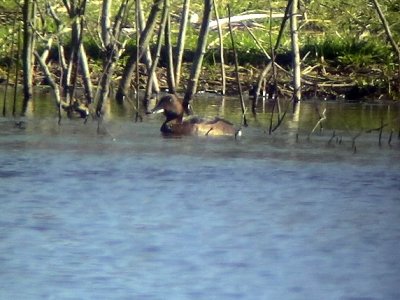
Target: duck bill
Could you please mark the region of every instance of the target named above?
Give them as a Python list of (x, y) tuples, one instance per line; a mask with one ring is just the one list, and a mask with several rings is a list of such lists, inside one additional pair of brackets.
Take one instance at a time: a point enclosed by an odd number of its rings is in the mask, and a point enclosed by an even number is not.
[(154, 114), (163, 113), (164, 111), (164, 109), (162, 108), (154, 108), (154, 109), (147, 111), (146, 110), (146, 114)]
[(164, 111), (164, 109), (162, 108), (156, 108), (158, 107), (154, 108), (153, 110), (151, 110), (152, 115), (153, 114), (163, 113)]

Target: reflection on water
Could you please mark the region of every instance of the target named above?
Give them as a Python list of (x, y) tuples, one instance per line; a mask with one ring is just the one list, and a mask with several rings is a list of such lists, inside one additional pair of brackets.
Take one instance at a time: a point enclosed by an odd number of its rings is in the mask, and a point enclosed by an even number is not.
[[(373, 129), (385, 124), (384, 131), (388, 132), (392, 129), (398, 133), (400, 126), (400, 104), (368, 103), (345, 103), (337, 102), (318, 101), (314, 102), (305, 102), (298, 105), (296, 111), (292, 112), (292, 106), (281, 102), (281, 115), (287, 111), (282, 127), (308, 134), (317, 123), (324, 110), (326, 118), (323, 123), (324, 130), (355, 131)], [(200, 96), (194, 100), (192, 104), (195, 112), (201, 116), (221, 116), (239, 125), (241, 121), (241, 111), (239, 98), (219, 97), (211, 94)], [(41, 88), (34, 91), (33, 101), (29, 102), (24, 115), (29, 118), (47, 118), (51, 116), (56, 117), (57, 113), (51, 91), (47, 88)], [(268, 131), (274, 106), (272, 102), (259, 100), (257, 119), (248, 114), (249, 124), (253, 127), (262, 127)], [(106, 104), (104, 110), (106, 119), (122, 119), (133, 118), (135, 112), (133, 103), (127, 102), (121, 106), (112, 101)], [(13, 94), (8, 91), (8, 97), (4, 99), (4, 87), (0, 86), (1, 108), (6, 99), (6, 115), (10, 118), (13, 108)], [(18, 90), (16, 105), (16, 113), (18, 117), (22, 110), (22, 92)], [(246, 107), (251, 108), (251, 99), (246, 98)], [(277, 112), (273, 113), (273, 124), (276, 124)]]
[[(283, 126), (272, 135), (266, 135), (270, 115), (260, 113), (257, 120), (249, 118), (250, 125), (242, 139), (180, 138), (162, 138), (159, 131), (162, 118), (151, 116), (142, 123), (134, 123), (128, 114), (118, 113), (118, 108), (110, 107), (110, 113), (100, 125), (90, 119), (84, 126), (81, 120), (64, 120), (59, 127), (54, 113), (41, 113), (45, 103), (34, 103), (32, 113), (25, 116), (22, 128), (16, 127), (13, 118), (0, 118), (0, 299), (400, 299), (400, 263), (400, 188), (399, 184), (400, 146), (396, 135), (389, 146), (387, 142), (390, 128), (397, 129), (398, 108), (325, 103), (327, 118), (324, 132), (307, 136), (318, 120), (314, 104), (302, 103), (298, 117), (290, 114)], [(195, 110), (202, 115), (219, 114), (240, 123), (237, 107), (227, 100), (222, 111), (219, 99), (207, 99), (208, 107), (198, 101), (194, 103)], [(382, 115), (389, 124), (383, 132), (385, 143), (378, 145), (378, 132), (364, 133), (356, 139), (357, 152), (352, 149), (352, 139), (360, 130), (380, 126)], [(329, 142), (334, 128), (341, 139)]]

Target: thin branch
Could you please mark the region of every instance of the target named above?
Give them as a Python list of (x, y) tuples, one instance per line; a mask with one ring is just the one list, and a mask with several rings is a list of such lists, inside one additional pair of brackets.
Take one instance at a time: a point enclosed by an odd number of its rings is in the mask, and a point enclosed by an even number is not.
[(167, 16), (169, 8), (170, 7), (166, 4), (168, 0), (164, 0), (164, 4), (161, 18), (161, 22), (158, 30), (157, 41), (157, 47), (155, 56), (152, 62), (151, 68), (149, 72), (148, 73), (148, 78), (147, 82), (145, 95), (144, 100), (144, 105), (147, 111), (151, 93), (151, 89), (153, 77), (151, 74), (155, 74), (155, 71), (159, 61), (162, 44), (163, 35), (165, 28), (167, 20)]
[(319, 117), (319, 119), (315, 126), (314, 127), (311, 131), (309, 135), (310, 136), (313, 132), (314, 134), (314, 132), (319, 125), (321, 125), (324, 120), (326, 120), (326, 108), (325, 108), (322, 113)]
[(219, 46), (220, 52), (221, 72), (222, 89), (221, 90), (222, 95), (225, 95), (226, 89), (226, 76), (225, 67), (223, 41), (223, 37), (221, 25), (219, 21), (219, 16), (217, 6), (217, 4), (215, 0), (213, 0), (214, 6), (214, 11), (218, 28)]
[(184, 48), (185, 44), (185, 40), (189, 15), (190, 0), (184, 0), (181, 19), (180, 23), (178, 40), (177, 45), (176, 55), (175, 66), (175, 85), (178, 89), (179, 87), (181, 75), (181, 69), (183, 58)]
[[(245, 114), (246, 110), (244, 102), (242, 89), (240, 81), (239, 72), (238, 67), (239, 69), (238, 57), (234, 38), (232, 30), (231, 22), (230, 21), (228, 22), (230, 34), (232, 47), (234, 56), (235, 66), (236, 79), (237, 81), (239, 91), (240, 101), (242, 112), (243, 125), (247, 127), (247, 121), (246, 116)], [(230, 9), (230, 5), (228, 3), (228, 16), (230, 20), (231, 13)]]

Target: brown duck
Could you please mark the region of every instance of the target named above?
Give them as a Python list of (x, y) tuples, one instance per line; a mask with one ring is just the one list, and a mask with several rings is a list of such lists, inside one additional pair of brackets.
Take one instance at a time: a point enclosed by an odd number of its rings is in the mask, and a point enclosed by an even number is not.
[(159, 113), (164, 113), (166, 119), (159, 130), (165, 135), (176, 135), (221, 136), (241, 136), (241, 130), (235, 129), (232, 123), (217, 117), (212, 120), (205, 120), (195, 117), (183, 121), (184, 108), (181, 102), (176, 95), (170, 94), (161, 98), (157, 105), (150, 111), (148, 113), (152, 114)]

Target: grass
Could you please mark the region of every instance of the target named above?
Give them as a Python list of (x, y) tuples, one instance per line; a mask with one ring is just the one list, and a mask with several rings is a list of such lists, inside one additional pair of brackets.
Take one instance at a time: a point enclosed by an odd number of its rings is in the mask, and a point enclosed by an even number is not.
[(332, 62), (337, 65), (347, 66), (351, 66), (356, 68), (379, 64), (383, 64), (388, 65), (394, 62), (394, 57), (391, 50), (388, 45), (382, 43), (374, 39), (364, 40), (359, 40), (358, 38), (350, 37), (343, 38), (335, 37), (330, 38), (326, 38), (316, 41), (309, 40), (307, 44), (303, 48), (302, 52), (305, 53), (309, 51), (313, 54), (315, 58), (320, 59), (321, 57)]

